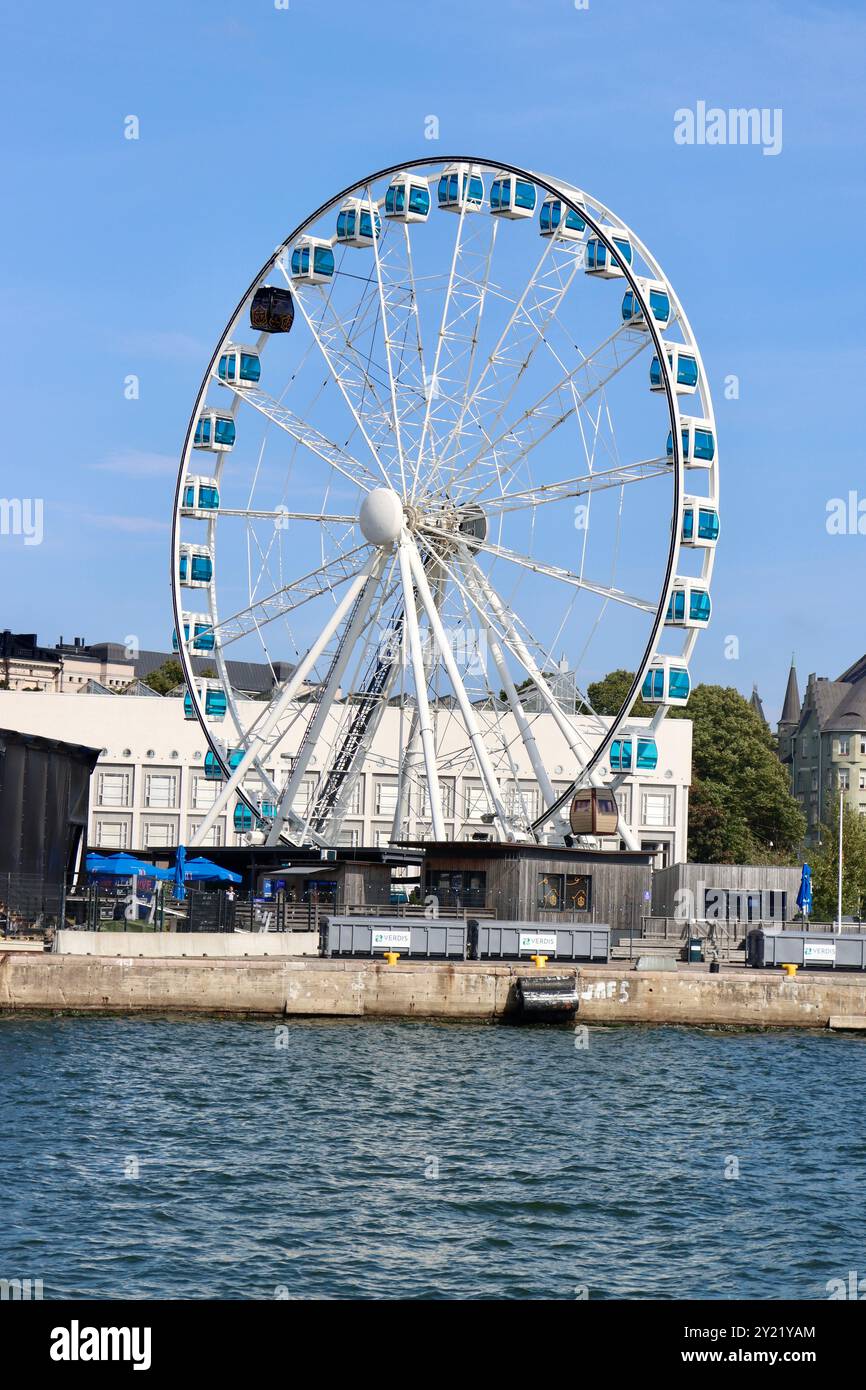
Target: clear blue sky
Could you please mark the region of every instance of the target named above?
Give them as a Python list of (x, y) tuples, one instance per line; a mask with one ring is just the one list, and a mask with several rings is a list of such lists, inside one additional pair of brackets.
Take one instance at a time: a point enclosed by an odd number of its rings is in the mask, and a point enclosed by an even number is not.
[[(229, 312), (256, 268), (297, 221), (341, 187), (383, 164), (455, 150), (570, 177), (617, 211), (657, 254), (680, 294), (702, 346), (716, 403), (721, 448), (723, 540), (718, 553), (712, 627), (698, 645), (693, 677), (761, 691), (770, 714), (779, 709), (792, 648), (800, 671), (836, 675), (861, 652), (864, 537), (826, 534), (826, 501), (866, 487), (863, 433), (852, 407), (862, 394), (866, 297), (863, 273), (866, 12), (859, 3), (714, 4), (597, 0), (578, 11), (571, 0), (379, 0), (375, 5), (299, 0), (278, 11), (271, 0), (116, 3), (13, 5), (5, 0), (2, 68), (3, 209), (0, 284), (2, 319), (3, 440), (0, 495), (44, 498), (46, 538), (40, 547), (0, 536), (1, 626), (93, 641), (136, 633), (143, 646), (166, 647), (171, 629), (167, 573), (168, 521), (176, 462), (195, 388)], [(782, 108), (783, 148), (774, 158), (755, 146), (680, 146), (673, 139), (675, 110), (703, 100), (708, 106)], [(140, 376), (140, 400), (125, 401), (122, 382), (129, 372)], [(740, 400), (725, 401), (722, 383), (729, 372), (740, 377)], [(140, 140), (125, 140), (122, 123), (132, 113), (140, 119)], [(423, 138), (428, 115), (441, 121), (438, 148)], [(739, 638), (740, 660), (724, 659), (726, 636)]]

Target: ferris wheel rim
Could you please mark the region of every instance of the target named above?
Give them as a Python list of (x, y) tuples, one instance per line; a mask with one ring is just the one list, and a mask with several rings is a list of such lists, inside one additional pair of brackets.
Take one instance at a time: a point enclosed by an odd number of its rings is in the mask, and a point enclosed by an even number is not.
[[(611, 233), (613, 229), (593, 214), (602, 213), (634, 239), (648, 264), (653, 266), (678, 307), (678, 318), (688, 347), (698, 355), (699, 377), (704, 404), (712, 420), (712, 403), (697, 342), (668, 277), (629, 226), (591, 195), (585, 195), (594, 211), (576, 200), (581, 190), (550, 175), (536, 173), (520, 165), (469, 155), (438, 155), (392, 164), (358, 179), (325, 201), (292, 230), (260, 268), (235, 306), (211, 356), (190, 415), (180, 461), (174, 497), (171, 550), (171, 588), (178, 657), (204, 737), (225, 775), (229, 775), (219, 742), (208, 726), (200, 701), (192, 653), (183, 639), (183, 603), (178, 576), (182, 493), (189, 471), (192, 437), (213, 378), (214, 368), (247, 302), (284, 254), (315, 223), (340, 202), (363, 189), (401, 172), (466, 164), (528, 178), (549, 195), (559, 198), (583, 219), (611, 256), (615, 254)], [(672, 441), (673, 499), (670, 540), (661, 590), (651, 630), (629, 691), (603, 737), (569, 789), (528, 826), (534, 837), (569, 800), (577, 786), (586, 785), (601, 762), (613, 738), (626, 721), (636, 701), (647, 666), (656, 654), (679, 554), (684, 490), (684, 471), (675, 384), (663, 337), (633, 266), (621, 258), (621, 272), (642, 311), (644, 323), (660, 364)], [(220, 643), (215, 656), (229, 694), (231, 690)], [(238, 798), (257, 816), (258, 808), (241, 785), (237, 787)], [(686, 632), (684, 661), (694, 644), (697, 632)], [(215, 540), (216, 516), (208, 519), (209, 544)], [(669, 706), (660, 705), (652, 727), (664, 718)], [(704, 554), (705, 569), (712, 570), (713, 550)], [(239, 400), (236, 394), (231, 405), (232, 415), (238, 410)]]

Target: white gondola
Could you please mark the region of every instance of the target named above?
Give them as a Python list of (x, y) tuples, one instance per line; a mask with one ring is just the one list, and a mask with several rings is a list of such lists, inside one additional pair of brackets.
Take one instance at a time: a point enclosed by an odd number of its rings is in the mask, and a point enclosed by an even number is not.
[(549, 237), (556, 235), (560, 239), (582, 241), (586, 233), (586, 223), (582, 216), (561, 199), (553, 195), (548, 195), (542, 202), (539, 220), (539, 231), (541, 236)]
[(688, 670), (681, 658), (666, 655), (653, 657), (646, 669), (641, 690), (640, 697), (644, 703), (660, 705), (685, 706), (688, 702), (690, 691), (690, 679)]
[(345, 245), (361, 249), (370, 247), (381, 232), (381, 218), (377, 206), (369, 201), (357, 198), (348, 198), (343, 204), (337, 216), (336, 231), (337, 241)]
[(515, 174), (500, 171), (495, 175), (491, 185), (490, 196), (490, 213), (512, 219), (528, 218), (533, 216), (537, 202), (537, 190), (533, 183)]
[[(184, 612), (181, 616), (184, 646), (192, 653), (208, 653), (213, 651), (215, 646), (215, 636), (214, 629), (209, 616), (205, 614)], [(178, 650), (177, 636), (176, 631), (173, 635), (173, 650)]]
[[(667, 327), (671, 318), (671, 305), (669, 293), (663, 283), (655, 280), (637, 277), (637, 283), (645, 300), (648, 304), (653, 317), (661, 328)], [(622, 304), (622, 319), (631, 327), (647, 330), (647, 325), (639, 299), (630, 287), (625, 293)]]
[[(715, 436), (711, 422), (698, 417), (680, 416), (680, 434), (683, 459), (685, 468), (710, 468), (714, 462), (716, 449)], [(672, 432), (668, 431), (666, 452), (669, 463), (673, 458), (673, 445)]]
[(329, 241), (309, 236), (301, 236), (293, 249), (290, 261), (290, 274), (293, 279), (315, 283), (324, 283), (330, 281), (334, 275), (335, 265), (333, 249)]
[(704, 628), (708, 625), (711, 615), (711, 600), (706, 585), (702, 580), (682, 577), (676, 577), (673, 581), (665, 622), (669, 626), (691, 628)]
[(213, 576), (213, 562), (210, 549), (206, 546), (181, 543), (179, 550), (179, 581), (182, 586), (192, 588), (207, 588), (211, 584)]
[(261, 375), (261, 365), (260, 358), (255, 348), (236, 344), (228, 344), (218, 359), (217, 370), (217, 378), (221, 384), (238, 388), (252, 387), (259, 383)]
[(719, 512), (705, 499), (686, 495), (683, 500), (681, 543), (685, 546), (696, 548), (714, 548), (719, 536), (720, 526)]
[(193, 475), (185, 478), (182, 489), (180, 510), (183, 517), (206, 519), (219, 509), (219, 490), (216, 478)]
[(587, 241), (584, 267), (586, 274), (608, 279), (623, 276), (622, 261), (631, 266), (633, 259), (633, 249), (627, 233), (611, 226), (604, 226), (602, 229), (615, 248), (612, 256), (601, 238), (592, 234)]
[(484, 199), (484, 186), (479, 167), (461, 163), (446, 167), (438, 181), (437, 192), (438, 205), (440, 209), (458, 212), (472, 212), (481, 210)]
[(418, 175), (401, 170), (392, 181), (385, 195), (384, 213), (386, 217), (409, 223), (423, 222), (427, 220), (431, 205), (430, 191), (427, 180)]
[(236, 438), (236, 427), (232, 416), (214, 409), (204, 409), (198, 417), (193, 442), (194, 448), (226, 453), (233, 448)]
[[(695, 394), (699, 381), (699, 372), (697, 358), (686, 345), (666, 343), (664, 349), (671, 367), (677, 394)], [(650, 366), (650, 389), (655, 392), (663, 392), (665, 388), (664, 376), (658, 356), (654, 354)]]

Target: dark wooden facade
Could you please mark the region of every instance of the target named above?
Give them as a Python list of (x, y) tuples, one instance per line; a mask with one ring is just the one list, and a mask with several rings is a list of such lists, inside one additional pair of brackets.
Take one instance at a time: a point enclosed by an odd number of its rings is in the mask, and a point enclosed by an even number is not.
[[(426, 842), (416, 847), (425, 849), (425, 894), (437, 893), (442, 911), (482, 909), (499, 919), (556, 923), (595, 921), (619, 928), (639, 930), (640, 918), (649, 914), (652, 872), (652, 855), (640, 852), (610, 852), (537, 845), (512, 845), (490, 842)], [(470, 902), (456, 902), (458, 878), (470, 889)], [(584, 910), (578, 907), (581, 879), (588, 885), (588, 905)], [(436, 892), (447, 885), (446, 875), (452, 876), (455, 892)], [(483, 904), (477, 900), (481, 874), (483, 878)], [(556, 897), (561, 905), (545, 907)]]

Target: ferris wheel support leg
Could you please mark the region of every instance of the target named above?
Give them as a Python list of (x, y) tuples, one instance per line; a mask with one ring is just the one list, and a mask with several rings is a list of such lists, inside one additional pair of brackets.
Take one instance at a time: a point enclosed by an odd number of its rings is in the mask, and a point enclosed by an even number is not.
[(440, 619), (417, 548), (412, 541), (408, 550), (408, 561), (443, 663), (453, 688), (470, 741), (477, 765), (496, 818), (505, 837), (510, 840), (518, 838), (518, 833), (509, 816), (502, 800), (497, 778), (485, 746), (482, 734)]
[[(481, 616), (487, 643), (529, 759), (540, 788), (545, 808), (553, 805), (557, 798), (536, 742), (535, 737), (515, 687), (498, 637), (487, 619)], [(470, 593), (473, 589), (471, 574), (467, 566), (468, 553), (461, 547), (459, 563)]]
[[(404, 826), (408, 834), (409, 825), (411, 789), (416, 780), (416, 770), (421, 759), (420, 740), (420, 729), (417, 706), (413, 713), (404, 758), (402, 762), (398, 784), (397, 804), (392, 825), (391, 840), (395, 841), (401, 838)], [(434, 601), (441, 607), (445, 579), (439, 567), (439, 576), (433, 584)], [(433, 654), (429, 647), (424, 651), (424, 664), (426, 681), (428, 685), (433, 663)]]
[[(304, 738), (304, 747), (293, 766), (290, 777), (279, 803), (278, 812), (266, 840), (268, 847), (277, 844), (283, 832), (286, 820), (292, 818), (292, 808), (294, 800), (332, 706), (338, 688), (368, 615), (385, 562), (384, 552), (380, 552), (373, 570), (359, 599), (357, 608), (342, 642), (325, 687), (319, 698), (316, 710)], [(303, 824), (302, 818), (297, 817), (298, 824)]]
[(404, 597), (405, 624), (413, 670), (420, 733), (426, 772), (434, 838), (440, 841), (445, 839), (445, 833), (434, 738), (427, 694), (427, 675), (421, 645), (413, 580), (412, 553), (409, 542), (401, 537), (398, 554)]
[(258, 731), (251, 739), (237, 767), (229, 778), (223, 790), (210, 809), (191, 843), (195, 846), (199, 846), (235, 793), (248, 769), (268, 742), (268, 737), (285, 710), (291, 702), (335, 632), (350, 611), (358, 595), (372, 574), (378, 559), (377, 551), (352, 582), (320, 634), (296, 667), (272, 708), (261, 724)]

